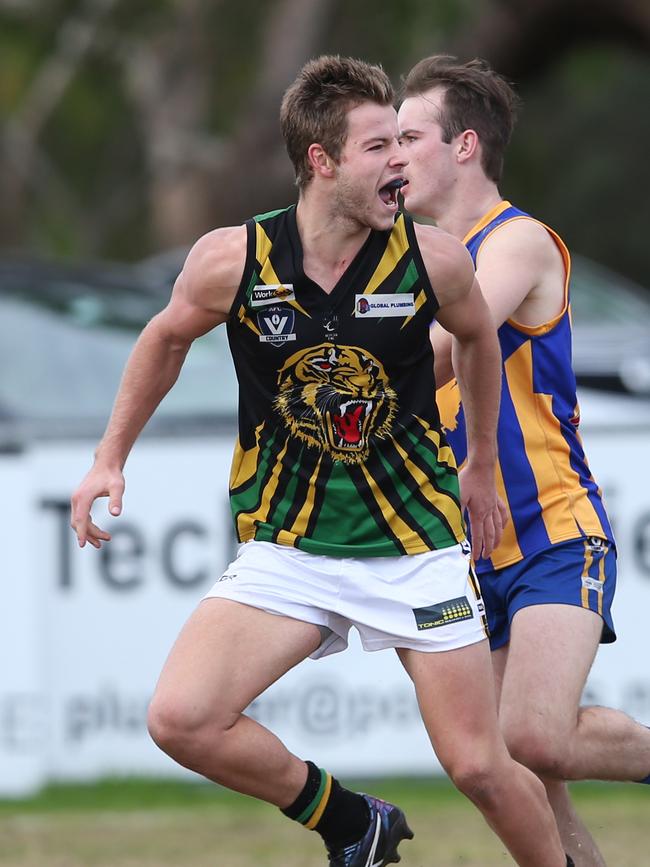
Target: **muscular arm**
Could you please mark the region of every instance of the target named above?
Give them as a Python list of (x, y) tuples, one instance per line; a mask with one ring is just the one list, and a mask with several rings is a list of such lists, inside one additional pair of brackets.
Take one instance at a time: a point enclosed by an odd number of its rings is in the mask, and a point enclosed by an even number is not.
[(468, 446), (468, 461), (462, 477), (461, 495), (471, 523), (473, 552), (475, 558), (488, 555), (499, 542), (503, 524), (502, 510), (496, 495), (494, 476), (496, 457), (496, 429), (499, 409), (501, 366), (499, 345), (493, 321), (474, 275), (472, 261), (461, 243), (449, 236), (426, 227), (418, 227), (418, 238), (425, 263), (440, 304), (436, 318), (450, 335), (453, 358), (466, 415)]
[(116, 515), (121, 511), (124, 482), (122, 471), (130, 450), (141, 431), (163, 398), (175, 383), (192, 342), (219, 324), (225, 322), (243, 272), (246, 248), (245, 226), (218, 230), (201, 238), (191, 251), (175, 284), (169, 304), (148, 323), (141, 333), (127, 362), (106, 431), (96, 450), (94, 465), (72, 497), (72, 525), (82, 547), (87, 540), (97, 548), (111, 537), (92, 523), (89, 512), (96, 498), (108, 496), (110, 513)]
[[(565, 271), (561, 255), (550, 235), (543, 226), (531, 219), (519, 219), (503, 225), (493, 232), (483, 244), (478, 260), (476, 274), (497, 329), (508, 319), (513, 318), (524, 325), (535, 326), (548, 321), (562, 311), (564, 304), (564, 291)], [(440, 387), (454, 377), (452, 359), (452, 336), (437, 323), (432, 330), (432, 342), (434, 347), (436, 384)]]

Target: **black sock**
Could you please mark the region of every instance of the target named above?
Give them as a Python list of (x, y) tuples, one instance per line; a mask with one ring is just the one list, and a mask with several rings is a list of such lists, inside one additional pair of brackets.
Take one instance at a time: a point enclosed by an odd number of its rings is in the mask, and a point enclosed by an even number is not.
[(302, 791), (290, 806), (282, 810), (283, 814), (320, 834), (329, 849), (339, 849), (361, 839), (367, 831), (370, 817), (367, 804), (363, 796), (349, 791), (341, 786), (338, 781), (308, 760), (307, 764), (308, 772), (307, 780)]

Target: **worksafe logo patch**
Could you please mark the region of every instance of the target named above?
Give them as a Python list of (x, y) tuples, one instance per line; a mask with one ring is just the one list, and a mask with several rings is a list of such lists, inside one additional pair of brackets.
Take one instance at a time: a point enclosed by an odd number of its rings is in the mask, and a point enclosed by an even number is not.
[(253, 287), (250, 303), (251, 307), (257, 307), (275, 304), (285, 301), (287, 302), (295, 300), (295, 294), (293, 284), (261, 284)]
[(467, 597), (463, 596), (430, 606), (413, 609), (418, 630), (424, 630), (436, 628), (456, 622), (472, 619), (474, 614)]

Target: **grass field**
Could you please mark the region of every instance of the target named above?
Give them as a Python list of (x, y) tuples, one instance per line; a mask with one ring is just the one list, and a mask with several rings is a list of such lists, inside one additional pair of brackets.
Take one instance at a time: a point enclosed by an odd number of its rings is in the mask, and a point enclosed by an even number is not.
[[(207, 785), (160, 781), (114, 780), (90, 786), (51, 786), (38, 796), (25, 801), (0, 801), (0, 866), (5, 867), (239, 867), (325, 867), (324, 851), (317, 835), (304, 830), (282, 817), (275, 808)], [(478, 814), (446, 781), (401, 781), (389, 780), (355, 785), (399, 803), (406, 811), (416, 839), (401, 845), (403, 867), (491, 867), (513, 863)], [(645, 786), (602, 784), (577, 784), (573, 790), (575, 799), (611, 867), (645, 867), (650, 864), (648, 840), (650, 817), (650, 790)]]

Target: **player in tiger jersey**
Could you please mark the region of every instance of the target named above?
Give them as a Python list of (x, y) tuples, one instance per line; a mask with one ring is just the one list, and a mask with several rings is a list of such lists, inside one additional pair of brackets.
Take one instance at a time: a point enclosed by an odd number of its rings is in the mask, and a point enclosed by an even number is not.
[(564, 867), (567, 860), (540, 780), (509, 756), (499, 730), (480, 592), (466, 551), (455, 463), (441, 433), (435, 401), (429, 326), (434, 315), (456, 336), (463, 361), (461, 380), (468, 413), (470, 456), (464, 494), (474, 528), (474, 552), (489, 554), (501, 535), (501, 516), (494, 486), (495, 434), (499, 386), (499, 357), (496, 333), (474, 277), (471, 259), (457, 240), (433, 227), (418, 228), (397, 213), (396, 195), (404, 167), (390, 82), (380, 68), (346, 58), (324, 57), (307, 64), (285, 96), (280, 118), (300, 190), (298, 204), (202, 237), (190, 253), (166, 309), (143, 330), (130, 359), (95, 465), (74, 496), (72, 521), (80, 542), (98, 546), (110, 537), (89, 518), (93, 500), (108, 493), (112, 513), (121, 511), (124, 462), (137, 434), (177, 376), (192, 339), (225, 321), (240, 386), (239, 430), (229, 490), (241, 550), (185, 625), (162, 672), (150, 709), (149, 724), (153, 739), (178, 762), (221, 784), (277, 805), (290, 817), (323, 835), (331, 867), (378, 867), (396, 860), (399, 841), (411, 835), (400, 808), (345, 789), (324, 770), (291, 754), (275, 736), (243, 712), (261, 692), (304, 658), (342, 650), (353, 625), (367, 650), (395, 648), (414, 683), (425, 723), (439, 758), (458, 787), (475, 802), (519, 864), (529, 867)]
[[(497, 326), (502, 353), (502, 386), (498, 432), (497, 489), (506, 505), (509, 519), (498, 547), (476, 563), (489, 617), (494, 666), (500, 693), (500, 721), (511, 753), (545, 780), (566, 848), (580, 865), (603, 865), (602, 855), (572, 808), (563, 780), (590, 778), (650, 782), (650, 731), (616, 710), (578, 706), (599, 643), (616, 640), (610, 610), (616, 579), (614, 540), (600, 491), (589, 470), (578, 431), (579, 415), (571, 356), (571, 328), (569, 298), (570, 257), (566, 247), (554, 231), (502, 199), (498, 189), (504, 153), (513, 125), (516, 99), (510, 85), (479, 60), (461, 65), (454, 57), (438, 56), (420, 61), (406, 77), (399, 119), (402, 145), (408, 162), (403, 196), (409, 212), (430, 218), (465, 243), (475, 263), (479, 281)], [(451, 338), (438, 324), (432, 331), (442, 425), (461, 469), (467, 454), (465, 418), (457, 382), (453, 377)]]

